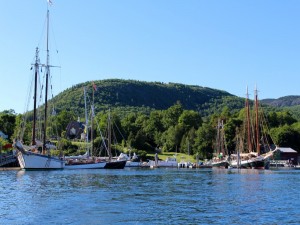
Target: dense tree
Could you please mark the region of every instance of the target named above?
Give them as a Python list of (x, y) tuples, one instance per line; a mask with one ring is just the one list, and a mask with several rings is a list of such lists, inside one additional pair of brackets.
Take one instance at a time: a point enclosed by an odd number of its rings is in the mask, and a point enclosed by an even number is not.
[(300, 143), (300, 133), (292, 127), (287, 125), (282, 126), (277, 128), (273, 128), (271, 131), (271, 134), (274, 139), (274, 141), (278, 146), (283, 147), (290, 147), (300, 152), (300, 147), (299, 149)]
[(136, 123), (135, 122), (137, 118), (137, 114), (135, 113), (131, 113), (126, 116), (126, 117), (122, 119), (121, 124), (123, 128), (125, 133), (124, 135), (128, 137), (131, 134), (129, 133), (136, 134), (138, 132), (139, 128), (138, 128)]
[(14, 131), (16, 119), (16, 116), (14, 110), (6, 110), (2, 112), (0, 112), (0, 131), (4, 132), (7, 136), (8, 134), (8, 138), (12, 139), (12, 138)]
[(189, 131), (192, 128), (197, 129), (201, 126), (202, 122), (202, 119), (200, 115), (196, 112), (192, 110), (184, 110), (179, 117), (178, 122), (179, 125), (183, 128), (185, 132)]
[(203, 124), (196, 132), (194, 146), (193, 145), (194, 153), (196, 154), (201, 158), (203, 159), (212, 158), (213, 148), (213, 141), (215, 138), (215, 129), (210, 125), (212, 124), (204, 123)]
[(237, 133), (236, 135), (237, 129), (238, 129), (242, 126), (243, 122), (243, 121), (237, 118), (230, 118), (224, 126), (225, 134), (225, 138), (226, 144), (229, 154), (231, 154), (235, 152), (235, 144), (236, 146), (235, 140)]
[(151, 145), (156, 147), (161, 145), (160, 138), (161, 138), (161, 134), (164, 130), (164, 128), (162, 122), (162, 115), (161, 111), (152, 111), (149, 117), (145, 122), (143, 129), (147, 136), (148, 141)]
[(163, 144), (162, 149), (165, 152), (176, 151), (180, 151), (180, 149), (178, 149), (180, 145), (181, 140), (183, 135), (183, 129), (181, 126), (177, 125), (176, 126), (172, 126), (162, 134), (162, 138), (161, 139)]
[(181, 140), (180, 147), (180, 152), (190, 155), (194, 155), (194, 148), (196, 135), (196, 131), (195, 128), (192, 127), (189, 131), (184, 134)]
[(279, 123), (280, 126), (285, 125), (290, 125), (296, 122), (297, 122), (295, 118), (293, 118), (292, 114), (288, 111), (284, 111), (282, 112), (278, 112), (277, 115)]
[(65, 131), (67, 127), (68, 124), (72, 121), (76, 120), (77, 118), (74, 112), (72, 111), (63, 110), (56, 115), (52, 115), (50, 116), (52, 121), (49, 125), (49, 132), (51, 132), (52, 133), (47, 135), (51, 136), (61, 136), (63, 131)]
[(162, 117), (163, 124), (166, 129), (170, 127), (175, 126), (178, 122), (178, 120), (183, 111), (183, 109), (182, 105), (178, 102), (177, 103), (169, 108), (163, 112), (163, 119)]

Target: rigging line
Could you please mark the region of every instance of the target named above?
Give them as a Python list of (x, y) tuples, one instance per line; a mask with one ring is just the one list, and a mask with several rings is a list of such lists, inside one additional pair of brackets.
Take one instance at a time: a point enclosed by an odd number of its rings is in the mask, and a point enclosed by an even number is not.
[(26, 124), (28, 116), (29, 107), (30, 101), (31, 103), (32, 91), (34, 82), (34, 71), (32, 70), (33, 72), (30, 72), (30, 77), (32, 78), (28, 80), (30, 80), (30, 85), (28, 86), (27, 93), (27, 100), (24, 105), (24, 114), (21, 122), (23, 125), (23, 126), (18, 133), (20, 140), (22, 140), (23, 139), (26, 127)]
[(270, 135), (267, 135), (270, 137), (272, 142), (276, 145), (276, 144), (273, 139), (271, 135), (270, 134), (270, 128), (269, 130), (270, 126), (268, 122), (267, 117), (264, 111), (264, 110), (261, 109), (262, 113), (263, 120), (266, 125), (265, 124), (266, 133)]
[(61, 61), (59, 56), (59, 52), (57, 46), (57, 44), (54, 31), (53, 26), (51, 26), (50, 28), (52, 35), (52, 39), (54, 40), (54, 44), (56, 55), (55, 53), (56, 57), (57, 60), (58, 64), (58, 65), (54, 67), (58, 67), (60, 68), (60, 72), (59, 76), (60, 80), (59, 84), (60, 84), (59, 90), (62, 90), (62, 85), (61, 87), (62, 81), (61, 83), (62, 78), (61, 73), (62, 75), (61, 70)]
[[(58, 63), (59, 64), (53, 67), (58, 67), (60, 69), (59, 76), (60, 81), (59, 84), (59, 90), (63, 89), (62, 88), (61, 83), (62, 85), (61, 79), (62, 81), (61, 70), (61, 65), (59, 56), (58, 51), (59, 50), (56, 50), (56, 54), (57, 58), (56, 56)], [(51, 74), (49, 77), (51, 88), (52, 90), (52, 86), (51, 79), (53, 80), (53, 76)], [(52, 92), (52, 98), (53, 96), (53, 90)], [(56, 43), (53, 44), (56, 46)], [(53, 33), (53, 37), (55, 37), (54, 35)], [(52, 31), (52, 28), (51, 29)]]
[[(42, 122), (43, 110), (41, 106), (43, 105), (43, 99), (44, 95), (43, 94), (44, 84), (46, 69), (43, 73), (43, 77), (41, 79), (40, 73), (38, 73), (38, 78), (39, 94), (38, 107), (37, 114), (38, 118), (37, 116), (38, 125), (37, 127), (38, 129), (37, 136), (39, 140), (42, 140), (42, 132), (43, 124)], [(42, 70), (41, 71), (42, 73)]]
[[(37, 118), (38, 124), (37, 129), (38, 127), (37, 138), (40, 140), (42, 140), (42, 125), (43, 127), (42, 120), (42, 115), (43, 111), (41, 107), (43, 103), (43, 81), (45, 77), (45, 73), (43, 76), (43, 78), (42, 79), (40, 73), (38, 73), (38, 80), (39, 92), (40, 90), (39, 97), (40, 95), (38, 102)], [(41, 68), (41, 74), (42, 72), (42, 66)]]
[(99, 131), (102, 142), (107, 152), (108, 149), (105, 143), (105, 139), (102, 132), (100, 128), (100, 124), (96, 119), (95, 121), (97, 126), (97, 130)]
[(33, 85), (34, 81), (34, 71), (32, 76), (32, 72), (30, 72), (30, 77), (32, 78), (28, 80), (30, 80), (30, 84), (27, 90), (27, 100), (24, 105), (24, 112), (27, 112), (29, 109), (29, 104), (32, 94)]
[(38, 47), (40, 50), (41, 48), (40, 49), (41, 44), (41, 43), (45, 35), (44, 36), (45, 33), (47, 21), (47, 13), (44, 21), (42, 30), (40, 36), (38, 43)]
[(273, 143), (274, 143), (274, 142), (270, 134), (270, 131), (268, 126), (268, 122), (266, 118), (263, 110), (261, 110), (261, 116), (260, 114), (261, 120), (262, 122), (263, 120), (263, 123), (261, 127), (261, 131), (263, 135), (264, 141), (268, 147), (269, 149), (270, 150), (271, 150), (271, 146), (269, 141), (269, 137)]
[(118, 142), (116, 133), (114, 128), (112, 128), (112, 133), (114, 138), (113, 139), (114, 142), (113, 142), (115, 146), (114, 150), (115, 152), (115, 156), (117, 156), (117, 151), (118, 149), (117, 148)]
[(49, 93), (51, 96), (51, 108), (49, 103), (49, 109), (50, 111), (52, 107), (52, 112), (50, 114), (50, 119), (51, 117), (50, 123), (51, 121), (52, 136), (54, 133), (53, 128), (53, 126), (57, 137), (58, 131), (57, 125), (53, 120), (53, 116), (55, 116), (56, 115), (55, 102), (53, 99), (53, 95), (52, 80), (52, 76), (50, 73), (49, 79), (50, 93)]
[(224, 123), (222, 127), (223, 131), (222, 129), (223, 135), (223, 139), (225, 150), (225, 154), (228, 154), (228, 151), (226, 137), (225, 127)]
[[(51, 98), (52, 100), (54, 96), (53, 91), (52, 81), (52, 77), (51, 73), (49, 77), (49, 81), (50, 91)], [(54, 104), (53, 103), (53, 105), (54, 105)]]
[(117, 125), (115, 121), (113, 121), (113, 123), (116, 127), (119, 133), (122, 137), (125, 141), (126, 140), (122, 133)]

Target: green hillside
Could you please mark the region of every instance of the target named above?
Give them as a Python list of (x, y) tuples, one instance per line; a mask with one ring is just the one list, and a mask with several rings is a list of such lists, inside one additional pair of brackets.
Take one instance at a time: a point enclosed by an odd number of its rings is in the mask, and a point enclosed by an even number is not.
[[(220, 111), (225, 105), (231, 110), (241, 109), (244, 104), (244, 100), (229, 93), (224, 91), (210, 88), (193, 85), (188, 85), (173, 83), (147, 82), (131, 80), (110, 79), (108, 80), (99, 80), (94, 82), (97, 87), (97, 91), (94, 92), (94, 100), (97, 113), (98, 111), (110, 108), (117, 108), (126, 111), (130, 111), (149, 112), (154, 109), (159, 110), (163, 110), (168, 108), (178, 102), (182, 104), (183, 108), (199, 111), (203, 117), (204, 116)], [(86, 87), (87, 93), (88, 105), (90, 105), (92, 98), (92, 82), (85, 82), (67, 89), (55, 97), (52, 101), (54, 101), (57, 109), (60, 111), (65, 109), (74, 111), (76, 115), (83, 115), (84, 111), (84, 98), (83, 87)]]

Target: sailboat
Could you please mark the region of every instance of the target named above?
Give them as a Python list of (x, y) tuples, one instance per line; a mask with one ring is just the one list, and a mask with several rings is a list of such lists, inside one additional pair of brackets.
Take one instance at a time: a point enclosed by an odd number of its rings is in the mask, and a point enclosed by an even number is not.
[(247, 90), (246, 99), (245, 103), (246, 117), (244, 133), (246, 134), (247, 139), (245, 142), (243, 137), (239, 137), (239, 141), (237, 141), (237, 145), (239, 145), (237, 149), (237, 154), (231, 154), (231, 167), (236, 168), (267, 169), (269, 166), (269, 160), (273, 152), (267, 136), (265, 132), (264, 133), (264, 128), (262, 118), (259, 113), (259, 104), (258, 100), (257, 87), (255, 90), (255, 94), (254, 108), (255, 114), (251, 118), (250, 111), (249, 98), (248, 91), (248, 87)]
[(219, 118), (217, 128), (216, 144), (215, 149), (215, 155), (213, 158), (211, 163), (212, 167), (224, 168), (228, 168), (229, 164), (229, 160), (228, 153), (226, 145), (225, 136), (223, 119), (221, 122)]
[(108, 113), (107, 124), (107, 135), (108, 136), (104, 137), (98, 125), (98, 127), (102, 141), (101, 149), (102, 148), (104, 148), (106, 151), (108, 155), (108, 159), (107, 157), (99, 157), (101, 160), (106, 162), (106, 164), (104, 167), (104, 169), (124, 169), (124, 168), (126, 164), (127, 160), (123, 158), (119, 159), (113, 159), (112, 154), (112, 146), (111, 142), (112, 136), (112, 128), (110, 112)]
[(108, 160), (104, 168), (107, 169), (124, 169), (124, 168), (126, 164), (126, 160), (113, 160), (112, 156), (111, 145), (112, 130), (111, 119), (110, 113), (109, 111), (108, 118), (108, 130), (107, 135), (108, 133), (107, 142), (107, 146)]
[[(101, 161), (99, 158), (93, 157), (92, 152), (89, 148), (86, 153), (86, 154), (78, 156), (66, 156), (65, 159), (66, 160), (65, 169), (102, 169), (106, 166), (106, 162), (105, 161)], [(84, 92), (85, 112), (85, 126), (86, 134), (85, 139), (87, 147), (88, 146), (89, 138), (88, 133), (88, 129), (89, 125), (87, 109), (86, 94), (86, 87), (84, 87)], [(91, 131), (91, 141), (93, 144), (93, 131)], [(92, 106), (92, 117), (91, 121), (93, 121), (93, 115), (94, 113), (93, 108), (93, 104)], [(92, 148), (93, 150), (93, 145)]]
[[(39, 54), (39, 50), (37, 47), (36, 50), (34, 68), (34, 97), (33, 122), (32, 137), (31, 146), (24, 146), (19, 138), (14, 141), (14, 146), (17, 151), (17, 156), (21, 169), (34, 169), (32, 170), (41, 169), (64, 169), (65, 163), (63, 159), (59, 157), (55, 157), (50, 155), (50, 149), (49, 142), (47, 143), (46, 135), (47, 125), (47, 119), (48, 85), (50, 73), (50, 67), (53, 67), (49, 63), (49, 9), (47, 9), (47, 42), (46, 40), (47, 57), (46, 64), (40, 64)], [(42, 152), (39, 152), (37, 148), (36, 131), (37, 107), (37, 91), (38, 75), (40, 67), (44, 67), (46, 71), (45, 101), (44, 118), (43, 137), (42, 148)]]

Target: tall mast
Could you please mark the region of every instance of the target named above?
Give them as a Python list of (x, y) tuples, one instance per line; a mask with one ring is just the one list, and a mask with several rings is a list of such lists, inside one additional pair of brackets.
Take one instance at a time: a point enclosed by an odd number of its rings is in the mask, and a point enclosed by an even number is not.
[(217, 127), (217, 131), (216, 146), (216, 153), (217, 155), (215, 156), (219, 157), (217, 156), (219, 155), (221, 151), (220, 146), (220, 119), (218, 119)]
[(247, 141), (248, 151), (251, 152), (253, 151), (251, 139), (251, 131), (250, 114), (249, 97), (248, 91), (248, 87), (247, 85), (246, 100), (246, 110), (247, 118), (246, 116), (247, 128)]
[(34, 91), (34, 106), (33, 113), (34, 111), (33, 120), (33, 124), (32, 135), (32, 139), (31, 143), (32, 145), (36, 145), (35, 137), (36, 135), (36, 110), (37, 94), (37, 80), (39, 68), (39, 56), (38, 58), (39, 51), (37, 47), (36, 49), (36, 58), (34, 66), (35, 66), (35, 72)]
[(255, 109), (256, 125), (255, 123), (256, 127), (256, 150), (258, 155), (260, 155), (260, 146), (259, 141), (260, 137), (259, 128), (259, 122), (258, 107), (258, 95), (257, 86), (255, 89)]
[(46, 68), (46, 76), (45, 93), (45, 103), (44, 120), (44, 124), (43, 141), (43, 152), (45, 155), (46, 147), (46, 139), (47, 121), (47, 111), (48, 103), (47, 105), (48, 97), (48, 79), (50, 74), (49, 57), (49, 9), (47, 9), (47, 33), (46, 44), (47, 50)]
[(112, 158), (111, 149), (111, 122), (110, 111), (109, 109), (108, 120), (108, 148), (109, 160), (110, 162)]
[(94, 146), (93, 133), (93, 126), (94, 110), (94, 87), (92, 87), (92, 105), (91, 120), (91, 156), (93, 153)]
[[(87, 109), (86, 94), (86, 89), (84, 86), (84, 96), (85, 110), (85, 124), (86, 128), (85, 126), (86, 132), (86, 143), (88, 143), (88, 138), (89, 140), (88, 133), (88, 118)], [(90, 151), (88, 152), (89, 154), (90, 157)]]
[(220, 134), (220, 144), (221, 144), (220, 148), (223, 155), (224, 157), (226, 153), (225, 150), (225, 137), (224, 124), (223, 120), (221, 120), (220, 129), (221, 127)]

